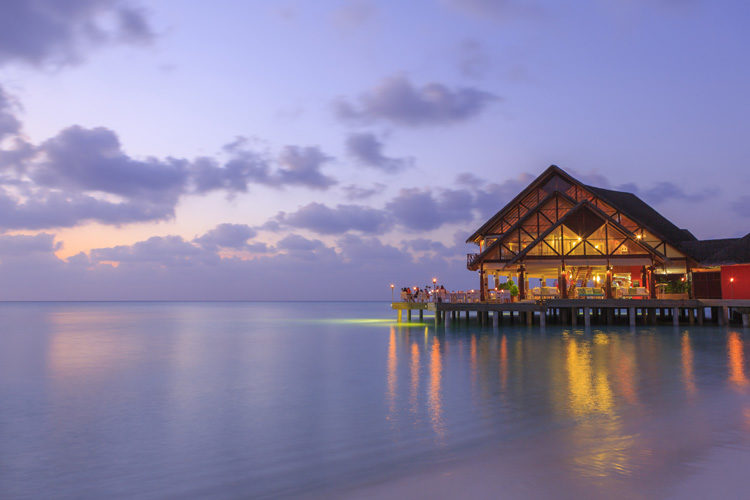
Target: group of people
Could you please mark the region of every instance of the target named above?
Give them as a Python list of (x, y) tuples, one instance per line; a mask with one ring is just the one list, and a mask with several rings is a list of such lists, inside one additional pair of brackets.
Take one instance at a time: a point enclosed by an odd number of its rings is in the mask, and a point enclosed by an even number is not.
[(430, 286), (426, 286), (423, 288), (415, 287), (413, 288), (405, 287), (401, 289), (401, 300), (408, 302), (428, 302), (432, 301), (437, 302), (444, 302), (448, 293), (443, 285), (437, 286), (436, 284), (433, 290)]

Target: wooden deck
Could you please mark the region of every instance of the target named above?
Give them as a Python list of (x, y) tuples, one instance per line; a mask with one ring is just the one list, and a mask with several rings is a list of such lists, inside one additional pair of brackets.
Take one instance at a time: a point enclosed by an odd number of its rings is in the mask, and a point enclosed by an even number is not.
[(495, 302), (449, 303), (392, 302), (392, 308), (398, 311), (398, 322), (403, 321), (403, 312), (407, 311), (407, 319), (411, 322), (412, 310), (418, 311), (420, 321), (424, 320), (424, 311), (434, 311), (435, 324), (447, 324), (461, 320), (462, 315), (468, 323), (473, 316), (478, 324), (498, 326), (506, 322), (545, 326), (550, 323), (568, 325), (615, 324), (646, 325), (669, 324), (677, 326), (681, 324), (697, 325), (712, 324), (725, 325), (740, 324), (744, 327), (750, 327), (750, 300), (695, 299), (689, 300), (663, 299), (547, 299), (547, 300), (500, 303)]

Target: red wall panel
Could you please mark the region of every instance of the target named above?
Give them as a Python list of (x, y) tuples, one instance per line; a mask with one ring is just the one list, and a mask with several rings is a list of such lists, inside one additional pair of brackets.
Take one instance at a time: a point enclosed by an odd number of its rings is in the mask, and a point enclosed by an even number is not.
[(721, 275), (722, 297), (725, 299), (750, 299), (750, 264), (738, 264), (738, 265), (721, 266)]

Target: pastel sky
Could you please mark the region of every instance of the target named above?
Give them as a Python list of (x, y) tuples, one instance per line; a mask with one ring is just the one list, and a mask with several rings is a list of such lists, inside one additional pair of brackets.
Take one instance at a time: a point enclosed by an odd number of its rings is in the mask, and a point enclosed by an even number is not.
[(0, 300), (166, 299), (390, 299), (390, 286), (425, 285), (435, 276), (450, 289), (477, 287), (476, 274), (465, 269), (466, 237), (552, 163), (590, 184), (635, 192), (678, 225), (702, 238), (735, 237), (750, 232), (750, 124), (749, 3), (737, 0), (582, 0), (577, 2), (492, 0), (333, 1), (127, 0), (3, 0), (0, 11)]

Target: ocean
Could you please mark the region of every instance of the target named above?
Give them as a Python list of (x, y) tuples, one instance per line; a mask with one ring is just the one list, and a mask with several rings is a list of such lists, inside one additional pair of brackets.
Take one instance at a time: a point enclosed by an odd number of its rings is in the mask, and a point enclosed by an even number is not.
[(0, 498), (398, 498), (402, 497), (603, 498), (672, 498), (744, 496), (750, 484), (750, 330), (719, 327), (596, 327), (592, 328), (504, 326), (497, 329), (462, 322), (436, 328), (431, 320), (398, 325), (388, 302), (152, 302), (26, 303), (0, 303)]

